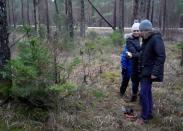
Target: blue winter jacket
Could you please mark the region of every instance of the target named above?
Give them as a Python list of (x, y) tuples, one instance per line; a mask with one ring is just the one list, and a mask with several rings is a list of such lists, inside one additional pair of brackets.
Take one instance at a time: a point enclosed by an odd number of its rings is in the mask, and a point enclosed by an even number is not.
[(126, 57), (126, 52), (128, 51), (127, 48), (126, 44), (122, 51), (120, 56), (121, 60), (121, 69), (126, 69), (127, 71), (128, 76), (130, 77), (131, 76), (131, 72), (132, 68), (131, 70), (132, 66), (131, 68), (132, 64), (131, 60)]

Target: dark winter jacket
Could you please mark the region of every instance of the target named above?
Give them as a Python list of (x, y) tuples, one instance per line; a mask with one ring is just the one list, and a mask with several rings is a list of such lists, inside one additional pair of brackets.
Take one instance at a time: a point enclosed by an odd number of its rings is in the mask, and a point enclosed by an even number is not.
[(159, 81), (159, 82), (163, 81), (164, 64), (166, 56), (165, 54), (165, 50), (164, 43), (163, 41), (160, 33), (152, 33), (147, 39), (143, 40), (143, 43), (141, 48), (140, 63), (140, 75), (141, 79), (142, 79), (146, 78), (151, 79), (151, 75), (153, 75), (157, 77), (158, 78), (151, 80), (154, 81)]
[(132, 53), (132, 59), (131, 57), (132, 65), (132, 70), (131, 77), (132, 81), (139, 81), (139, 76), (138, 78), (139, 74), (139, 59), (141, 47), (140, 46), (140, 42), (138, 37), (137, 37), (132, 36), (128, 38), (126, 42), (127, 47), (128, 51)]

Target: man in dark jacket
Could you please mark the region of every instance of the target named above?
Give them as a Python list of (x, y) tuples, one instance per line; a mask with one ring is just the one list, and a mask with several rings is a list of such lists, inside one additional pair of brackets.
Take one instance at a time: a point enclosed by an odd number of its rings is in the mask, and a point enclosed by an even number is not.
[(141, 86), (140, 95), (140, 100), (142, 108), (141, 115), (141, 119), (140, 117), (139, 122), (145, 122), (145, 121), (153, 118), (152, 113), (153, 104), (152, 97), (152, 92), (151, 90), (152, 86), (152, 82), (162, 82), (163, 80), (164, 64), (166, 56), (165, 54), (165, 50), (164, 43), (163, 41), (160, 33), (157, 33), (153, 32), (152, 27), (152, 23), (148, 20), (143, 20), (140, 24), (139, 28), (143, 39), (142, 48), (141, 46), (140, 63), (140, 82)]

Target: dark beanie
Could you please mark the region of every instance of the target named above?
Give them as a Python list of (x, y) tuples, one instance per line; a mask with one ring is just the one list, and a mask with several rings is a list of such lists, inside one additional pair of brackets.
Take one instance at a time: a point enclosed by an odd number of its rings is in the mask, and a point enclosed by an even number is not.
[(142, 31), (151, 31), (152, 29), (152, 24), (149, 20), (145, 19), (147, 20), (142, 20), (140, 24), (139, 29)]

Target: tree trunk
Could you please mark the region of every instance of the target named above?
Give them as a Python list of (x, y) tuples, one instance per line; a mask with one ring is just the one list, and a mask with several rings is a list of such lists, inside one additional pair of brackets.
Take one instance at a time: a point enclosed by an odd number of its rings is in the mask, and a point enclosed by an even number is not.
[(180, 20), (180, 28), (183, 28), (183, 15), (181, 15)]
[[(183, 66), (183, 48), (182, 46), (181, 53), (182, 51), (181, 55), (181, 59), (180, 66)], [(183, 47), (183, 42), (182, 45)]]
[(29, 0), (27, 0), (27, 21), (28, 25), (31, 25), (30, 18), (29, 9), (30, 11), (29, 7), (30, 8), (29, 4)]
[(150, 9), (151, 5), (151, 0), (148, 0), (147, 3), (146, 14), (146, 18), (149, 19), (150, 19), (150, 11), (151, 7)]
[(121, 34), (125, 33), (124, 32), (124, 0), (120, 0), (119, 3), (119, 12), (120, 16), (119, 21), (119, 29)]
[[(182, 40), (182, 44), (181, 55), (181, 59), (180, 66), (183, 66), (183, 42)], [(180, 28), (183, 28), (183, 14), (180, 18)]]
[(138, 18), (139, 6), (139, 0), (134, 0), (133, 11), (133, 15), (132, 24), (135, 22), (133, 21), (140, 18)]
[(95, 26), (96, 21), (95, 16), (95, 10), (92, 6), (91, 8), (91, 25), (94, 26)]
[(164, 4), (163, 13), (163, 36), (165, 33), (166, 24), (167, 22), (166, 23), (167, 18), (166, 20), (167, 16), (167, 12), (166, 14), (167, 8), (167, 0), (164, 0)]
[(57, 2), (57, 0), (54, 0), (55, 8), (57, 15), (59, 14), (59, 10)]
[[(0, 69), (1, 69), (6, 65), (8, 60), (10, 60), (10, 48), (8, 46), (8, 36), (9, 38), (8, 32), (7, 25), (8, 27), (7, 18), (6, 4), (6, 0), (1, 0), (0, 3), (0, 22), (1, 20), (0, 25), (0, 35), (1, 33), (0, 38)], [(1, 81), (2, 80), (2, 76), (0, 76)]]
[(73, 20), (73, 16), (72, 7), (72, 0), (68, 0), (68, 9), (67, 7), (68, 14), (67, 19), (68, 17), (68, 29), (70, 37), (73, 38), (74, 34)]
[(68, 0), (66, 0), (64, 1), (65, 5), (65, 26), (66, 28), (65, 29), (67, 33), (69, 32), (69, 28), (68, 17)]
[(158, 17), (159, 21), (158, 20), (160, 30), (162, 30), (162, 11), (163, 5), (162, 7), (163, 2), (161, 0), (159, 7), (159, 19)]
[(139, 10), (140, 8), (139, 13), (141, 21), (143, 18), (144, 20), (146, 16), (145, 12), (146, 14), (146, 0), (139, 0), (141, 1), (140, 4)]
[(25, 23), (24, 22), (24, 5), (23, 0), (21, 0), (21, 11), (22, 23), (23, 27)]
[(58, 84), (60, 80), (58, 78), (59, 76), (58, 69), (57, 66), (58, 68), (57, 59), (57, 55), (55, 46), (56, 46), (54, 42), (54, 78), (55, 84)]
[(58, 59), (57, 59), (58, 57), (57, 48), (56, 49), (57, 45), (55, 44), (59, 42), (57, 40), (58, 36), (57, 32), (55, 32), (53, 42), (53, 52), (54, 60), (53, 58), (54, 62), (53, 60), (54, 64), (53, 63), (54, 66), (54, 70), (53, 68), (54, 72), (54, 78), (55, 84), (59, 83), (60, 81), (60, 74), (58, 68)]
[(12, 17), (13, 21), (14, 28), (16, 28), (16, 25), (15, 14), (14, 1), (15, 0), (11, 0), (12, 10), (12, 15), (13, 19)]
[(65, 0), (65, 13), (67, 16), (68, 12), (68, 0)]
[(116, 8), (117, 0), (114, 1), (114, 6), (113, 19), (113, 26), (116, 30), (116, 19), (117, 18), (116, 14), (117, 16), (116, 12)]
[(49, 41), (50, 37), (50, 26), (49, 13), (48, 0), (45, 0), (46, 10), (46, 18), (47, 32), (47, 38)]
[(10, 6), (10, 2), (11, 1), (7, 0), (7, 5), (8, 11), (7, 9), (8, 13), (8, 22), (11, 27), (11, 13)]
[(85, 15), (84, 4), (84, 0), (79, 1), (81, 2), (81, 18), (80, 31), (80, 35), (81, 37), (85, 37)]
[(154, 23), (154, 0), (152, 0), (151, 11), (151, 22)]
[(34, 18), (35, 30), (37, 33), (38, 36), (39, 34), (39, 15), (38, 8), (39, 0), (33, 0), (34, 12)]
[[(43, 19), (41, 19), (41, 16), (43, 16), (44, 13), (46, 13), (44, 11), (43, 12), (40, 11), (44, 10), (46, 7), (45, 7), (45, 2), (46, 0), (43, 1), (43, 0), (37, 0), (38, 1), (38, 5), (37, 5), (37, 14), (38, 14), (38, 31), (40, 29), (41, 23), (43, 24), (43, 23), (46, 24), (45, 22), (46, 21), (46, 19), (43, 20)], [(41, 13), (42, 13), (42, 14)], [(45, 17), (46, 17), (46, 16)], [(42, 20), (42, 21), (41, 20)], [(39, 33), (40, 33), (40, 32)], [(39, 34), (40, 35), (40, 34)]]
[[(54, 0), (55, 9), (56, 11), (57, 17), (61, 17), (59, 16), (60, 14), (58, 6), (58, 1), (56, 0)], [(61, 21), (58, 21), (57, 23), (56, 21), (59, 31), (61, 31), (61, 26), (59, 22)]]
[(139, 18), (142, 19), (143, 15), (143, 3), (144, 5), (143, 0), (140, 0), (139, 7)]

